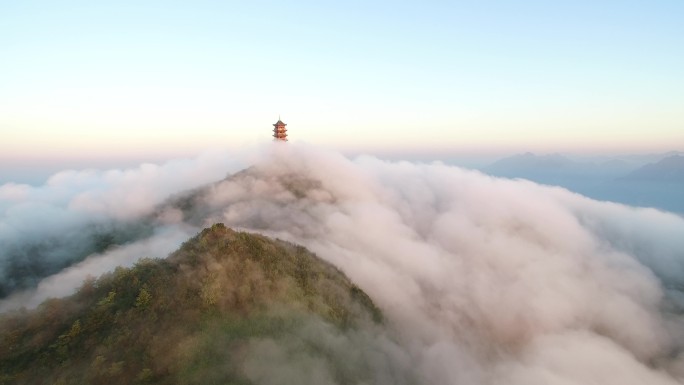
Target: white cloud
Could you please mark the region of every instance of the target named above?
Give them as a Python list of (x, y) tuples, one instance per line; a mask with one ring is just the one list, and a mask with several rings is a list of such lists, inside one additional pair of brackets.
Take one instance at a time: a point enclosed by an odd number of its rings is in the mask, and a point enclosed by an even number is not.
[[(593, 201), (565, 190), (537, 185), (530, 182), (497, 179), (475, 172), (438, 164), (387, 163), (367, 156), (355, 160), (307, 146), (290, 143), (262, 148), (249, 171), (211, 187), (199, 199), (193, 219), (207, 225), (217, 222), (301, 243), (337, 266), (368, 293), (383, 310), (404, 357), (411, 357), (413, 374), (427, 383), (552, 384), (672, 384), (682, 380), (684, 362), (677, 354), (684, 346), (684, 324), (680, 317), (684, 276), (684, 219), (667, 213)], [(67, 218), (75, 212), (123, 219), (149, 212), (170, 193), (220, 177), (220, 169), (199, 167), (192, 163), (176, 167), (144, 166), (132, 172), (116, 171), (95, 176), (98, 183), (89, 183), (90, 174), (61, 174), (52, 178), (43, 197), (59, 186), (77, 186), (52, 217)], [(90, 259), (43, 282), (39, 288), (59, 285), (61, 278), (71, 282), (89, 272), (101, 272), (164, 239), (157, 237), (130, 246), (125, 258), (114, 251), (101, 258)], [(18, 214), (20, 205), (13, 201), (2, 220), (11, 227), (30, 215)], [(179, 210), (166, 209), (162, 222), (171, 228), (184, 229)], [(259, 349), (272, 352), (281, 362), (287, 351), (262, 342)], [(46, 226), (53, 229), (61, 218)]]

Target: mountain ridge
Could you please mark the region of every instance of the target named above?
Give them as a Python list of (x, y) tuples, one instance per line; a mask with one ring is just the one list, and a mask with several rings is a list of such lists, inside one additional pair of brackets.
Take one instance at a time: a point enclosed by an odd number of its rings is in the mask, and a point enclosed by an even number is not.
[(647, 164), (631, 172), (620, 179), (623, 180), (640, 180), (651, 181), (674, 182), (684, 182), (684, 155), (675, 154), (664, 158), (657, 162)]
[[(325, 346), (325, 340), (310, 339), (308, 328), (324, 333), (355, 335), (362, 332), (372, 334), (375, 326), (383, 322), (382, 314), (369, 297), (336, 268), (299, 246), (259, 235), (233, 231), (222, 224), (214, 224), (186, 242), (166, 259), (156, 260), (142, 259), (132, 268), (120, 268), (99, 278), (86, 281), (78, 292), (71, 297), (47, 300), (33, 311), (22, 310), (0, 315), (0, 384), (22, 383), (93, 384), (125, 383), (130, 384), (160, 384), (251, 383), (255, 374), (245, 369), (245, 361), (265, 359), (254, 346), (271, 339), (296, 339), (305, 353), (323, 349), (331, 356), (326, 365), (337, 368), (333, 373), (342, 382), (352, 373), (337, 367), (335, 346)], [(354, 376), (373, 373), (361, 363), (353, 369)], [(358, 339), (355, 344), (366, 343)]]
[[(496, 177), (527, 179), (537, 183), (562, 187), (594, 199), (616, 202), (634, 206), (652, 207), (677, 213), (684, 213), (684, 203), (679, 196), (681, 189), (677, 186), (684, 185), (684, 157), (681, 152), (673, 151), (662, 154), (652, 154), (643, 156), (605, 158), (594, 160), (577, 161), (561, 154), (537, 155), (528, 152), (501, 159), (482, 169), (482, 171)], [(653, 159), (658, 160), (644, 163)]]

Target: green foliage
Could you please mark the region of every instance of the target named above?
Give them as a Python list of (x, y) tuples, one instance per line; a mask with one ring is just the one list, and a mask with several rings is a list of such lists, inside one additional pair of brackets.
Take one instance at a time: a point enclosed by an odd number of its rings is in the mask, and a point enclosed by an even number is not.
[(151, 294), (149, 292), (145, 286), (143, 286), (140, 290), (138, 295), (136, 298), (135, 303), (135, 307), (142, 309), (144, 309), (148, 307), (152, 298)]
[(106, 307), (112, 304), (116, 296), (116, 291), (110, 291), (107, 295), (96, 304), (101, 307)]
[(369, 297), (332, 266), (322, 261), (302, 247), (252, 234), (235, 232), (217, 223), (185, 243), (180, 249), (164, 260), (141, 259), (133, 268), (119, 268), (96, 279), (89, 278), (77, 293), (68, 298), (48, 300), (33, 311), (20, 311), (0, 316), (0, 385), (13, 383), (32, 384), (54, 383), (75, 384), (177, 384), (248, 383), (240, 369), (240, 358), (246, 343), (254, 338), (283, 338), (300, 326), (302, 317), (313, 317), (343, 330), (382, 320), (382, 316)]

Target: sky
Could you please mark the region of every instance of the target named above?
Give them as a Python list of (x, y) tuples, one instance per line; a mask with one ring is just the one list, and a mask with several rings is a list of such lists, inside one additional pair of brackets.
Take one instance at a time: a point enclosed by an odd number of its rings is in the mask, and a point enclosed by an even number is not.
[(391, 154), (431, 154), (436, 157), (457, 154), (539, 152), (633, 153), (683, 150), (684, 131), (684, 3), (680, 1), (390, 1), (116, 1), (28, 1), (0, 3), (0, 162), (5, 170), (40, 165), (97, 165), (188, 156), (211, 149), (241, 148), (270, 140), (272, 125), (281, 116), (288, 125), (290, 139), (350, 153)]

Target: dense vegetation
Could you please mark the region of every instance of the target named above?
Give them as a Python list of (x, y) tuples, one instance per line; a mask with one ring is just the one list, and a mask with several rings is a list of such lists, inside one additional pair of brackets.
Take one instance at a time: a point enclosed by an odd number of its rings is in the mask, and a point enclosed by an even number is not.
[[(299, 246), (253, 234), (232, 231), (220, 223), (202, 231), (165, 260), (142, 259), (133, 268), (120, 268), (99, 278), (86, 281), (79, 291), (69, 298), (48, 300), (35, 310), (0, 315), (0, 384), (250, 384), (257, 374), (246, 365), (254, 361), (255, 341), (297, 340), (292, 346), (302, 350), (312, 350), (323, 359), (336, 360), (335, 349), (328, 349), (314, 338), (302, 338), (302, 328), (317, 326), (342, 333), (373, 327), (381, 321), (381, 315), (368, 296), (355, 286), (339, 271)], [(364, 370), (350, 370), (333, 362), (335, 382), (345, 383), (363, 381)]]

